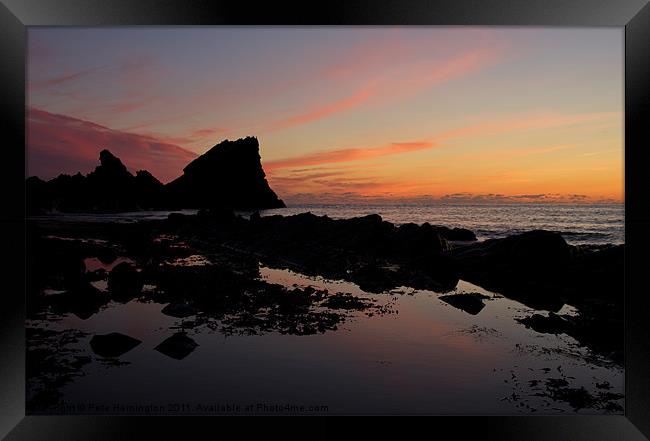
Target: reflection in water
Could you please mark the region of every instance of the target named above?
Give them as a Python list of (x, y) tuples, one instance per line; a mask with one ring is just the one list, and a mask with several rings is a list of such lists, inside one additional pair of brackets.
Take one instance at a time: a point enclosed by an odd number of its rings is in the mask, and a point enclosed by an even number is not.
[[(41, 377), (35, 376), (30, 387), (32, 413), (120, 413), (125, 411), (114, 403), (131, 403), (130, 412), (146, 413), (145, 405), (163, 406), (162, 413), (281, 412), (302, 412), (296, 406), (305, 405), (305, 412), (354, 413), (374, 413), (493, 414), (519, 412), (555, 413), (568, 412), (597, 413), (622, 411), (623, 372), (621, 367), (595, 355), (566, 335), (540, 334), (514, 320), (540, 312), (461, 280), (453, 292), (439, 293), (402, 287), (385, 294), (367, 293), (353, 283), (306, 276), (292, 271), (260, 266), (258, 282), (267, 287), (270, 297), (278, 296), (277, 284), (289, 292), (308, 293), (315, 300), (303, 310), (291, 310), (297, 318), (323, 310), (335, 316), (337, 325), (312, 333), (281, 332), (285, 328), (269, 325), (277, 316), (270, 313), (276, 303), (261, 303), (246, 325), (262, 319), (264, 326), (258, 334), (225, 332), (223, 322), (231, 328), (243, 322), (229, 320), (227, 313), (209, 315), (188, 304), (171, 301), (152, 284), (144, 295), (124, 303), (112, 302), (84, 321), (73, 314), (49, 315), (28, 322), (34, 340), (46, 344), (56, 337), (58, 346), (79, 372), (60, 381), (59, 399), (43, 400)], [(91, 337), (116, 332), (141, 342), (117, 358), (105, 357), (93, 351)], [(210, 264), (205, 256), (188, 256), (185, 266)], [(468, 312), (465, 303), (450, 299), (471, 298), (483, 305)], [(89, 271), (105, 268), (88, 258), (85, 264)], [(61, 402), (86, 404), (82, 409), (60, 406)], [(188, 403), (181, 409), (169, 408), (170, 403)], [(575, 309), (565, 305), (562, 313), (575, 314)], [(57, 369), (76, 373), (64, 363)], [(373, 306), (356, 308), (352, 301)], [(74, 338), (63, 338), (74, 329)]]

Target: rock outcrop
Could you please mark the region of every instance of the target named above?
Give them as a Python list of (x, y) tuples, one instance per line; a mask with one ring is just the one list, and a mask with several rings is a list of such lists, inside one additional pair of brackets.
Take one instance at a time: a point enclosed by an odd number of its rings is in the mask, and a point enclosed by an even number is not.
[[(565, 333), (613, 360), (622, 360), (624, 263), (625, 245), (571, 246), (557, 232), (535, 231), (468, 244), (446, 229), (428, 224), (395, 225), (375, 215), (340, 220), (306, 213), (287, 217), (251, 215), (250, 219), (223, 209), (207, 209), (195, 215), (171, 214), (168, 219), (130, 223), (108, 222), (103, 223), (27, 222), (34, 229), (28, 234), (27, 271), (28, 312), (37, 313), (39, 305), (60, 313), (73, 313), (85, 320), (110, 301), (124, 302), (136, 298), (155, 298), (158, 303), (170, 303), (160, 312), (192, 324), (205, 312), (228, 321), (224, 329), (257, 332), (275, 331), (300, 335), (334, 329), (343, 319), (336, 311), (368, 309), (366, 298), (334, 297), (329, 292), (297, 287), (287, 288), (261, 279), (260, 262), (269, 267), (290, 269), (306, 275), (353, 282), (366, 292), (394, 294), (407, 292), (403, 288), (438, 291), (440, 300), (471, 315), (480, 314), (490, 298), (478, 293), (459, 293), (456, 289), (460, 279), (537, 309), (555, 313), (525, 317), (519, 321), (537, 332)], [(89, 270), (84, 262), (90, 257), (115, 262), (117, 250), (134, 261), (115, 264), (110, 273)], [(208, 256), (205, 265), (178, 265), (179, 260), (195, 255)], [(160, 348), (164, 354), (188, 346), (178, 337)], [(90, 282), (107, 279), (107, 290), (98, 289)], [(143, 284), (157, 286), (155, 293), (143, 289)], [(315, 310), (314, 305), (326, 306), (327, 311)], [(564, 305), (571, 305), (577, 312), (566, 311)], [(94, 242), (83, 238), (102, 238)], [(471, 237), (468, 230), (461, 237)]]
[(41, 214), (52, 211), (67, 212), (120, 212), (159, 208), (163, 199), (164, 186), (148, 172), (139, 170), (135, 176), (130, 173), (120, 159), (107, 150), (101, 150), (100, 155), (100, 165), (86, 176), (79, 173), (72, 176), (63, 174), (47, 182), (35, 177), (31, 177), (26, 180), (27, 206), (27, 214)]
[(139, 345), (141, 341), (132, 337), (117, 332), (113, 332), (105, 335), (94, 335), (90, 341), (90, 345), (94, 353), (102, 357), (109, 358), (113, 358), (118, 357), (124, 354)]
[(458, 280), (455, 269), (450, 266), (451, 260), (443, 255), (449, 248), (449, 244), (439, 229), (428, 224), (419, 225), (409, 224), (399, 226), (383, 220), (378, 214), (346, 219), (334, 219), (309, 213), (303, 213), (286, 217), (278, 215), (270, 216), (251, 215), (249, 222), (242, 219), (236, 221), (224, 215), (204, 219), (200, 216), (185, 219), (185, 225), (180, 218), (173, 221), (174, 227), (182, 231), (191, 231), (197, 234), (213, 234), (217, 224), (221, 236), (214, 239), (227, 241), (234, 246), (278, 260), (279, 265), (285, 264), (306, 274), (322, 275), (335, 279), (347, 279), (372, 292), (381, 292), (404, 285), (415, 286), (419, 288), (444, 290), (453, 288)]
[(198, 345), (195, 341), (182, 332), (179, 332), (168, 338), (153, 349), (169, 357), (177, 360), (181, 360), (188, 356)]
[(134, 176), (121, 161), (108, 150), (100, 151), (100, 165), (86, 176), (79, 173), (72, 175), (62, 174), (48, 182), (34, 176), (26, 179), (27, 215), (44, 214), (50, 212), (120, 212), (153, 209), (205, 208), (256, 209), (281, 208), (285, 206), (269, 186), (262, 168), (258, 140), (252, 136), (234, 141), (225, 140), (186, 166), (183, 175), (165, 186), (147, 170), (139, 170)]
[(587, 299), (598, 299), (607, 298), (613, 293), (619, 292), (623, 284), (623, 261), (624, 245), (609, 246), (596, 250), (587, 250), (567, 244), (559, 233), (541, 230), (536, 230), (503, 238), (483, 241), (454, 249), (447, 253), (454, 261), (462, 278), (485, 288), (502, 294), (535, 308), (557, 311), (568, 301), (573, 305), (581, 304)]
[(183, 175), (166, 185), (167, 195), (175, 205), (191, 208), (225, 207), (237, 209), (282, 208), (286, 206), (271, 189), (266, 179), (261, 163), (258, 140), (253, 136), (233, 141), (226, 140), (216, 145), (186, 166), (183, 171)]

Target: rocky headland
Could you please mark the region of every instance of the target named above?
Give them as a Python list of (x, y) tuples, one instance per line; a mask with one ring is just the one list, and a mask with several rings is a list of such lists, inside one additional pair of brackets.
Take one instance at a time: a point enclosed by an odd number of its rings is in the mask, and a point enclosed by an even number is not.
[(270, 188), (261, 164), (258, 140), (251, 136), (234, 141), (224, 140), (191, 162), (185, 167), (181, 176), (167, 184), (162, 183), (145, 169), (132, 174), (122, 162), (108, 150), (102, 150), (99, 157), (100, 165), (86, 176), (80, 173), (73, 175), (62, 174), (48, 182), (34, 176), (26, 179), (27, 215), (36, 215), (51, 212), (83, 212), (108, 213), (158, 209), (205, 208), (215, 207), (237, 209), (263, 209), (285, 207), (284, 203)]

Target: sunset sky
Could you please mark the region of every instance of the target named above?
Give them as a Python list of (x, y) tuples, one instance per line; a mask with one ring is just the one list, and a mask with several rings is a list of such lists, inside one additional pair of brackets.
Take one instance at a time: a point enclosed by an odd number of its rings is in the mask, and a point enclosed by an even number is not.
[(623, 201), (623, 29), (603, 28), (331, 27), (293, 28), (253, 27), (134, 28), (37, 28), (28, 29), (27, 174), (49, 179), (61, 173), (90, 172), (98, 163), (99, 151), (107, 147), (133, 171), (146, 168), (165, 183), (180, 175), (188, 162), (222, 140), (252, 135), (259, 139), (263, 165), (272, 187), (288, 204), (439, 200), (446, 201)]

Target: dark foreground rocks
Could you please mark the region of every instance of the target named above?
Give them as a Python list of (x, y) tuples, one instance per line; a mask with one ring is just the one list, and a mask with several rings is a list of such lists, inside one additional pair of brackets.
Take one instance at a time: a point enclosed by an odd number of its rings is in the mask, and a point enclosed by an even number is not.
[(195, 308), (190, 305), (186, 303), (170, 303), (161, 310), (161, 313), (172, 317), (181, 318), (189, 317), (194, 315), (198, 312)]
[(454, 259), (462, 278), (494, 291), (501, 293), (536, 308), (557, 311), (566, 303), (577, 302), (592, 299), (599, 299), (606, 302), (622, 303), (623, 271), (623, 245), (607, 247), (593, 251), (568, 245), (558, 233), (546, 231), (532, 231), (502, 239), (493, 239), (451, 250), (448, 255)]
[(120, 333), (115, 332), (104, 335), (94, 335), (90, 341), (90, 345), (93, 351), (98, 355), (109, 358), (118, 357), (124, 354), (139, 345), (142, 341)]
[[(397, 226), (376, 215), (347, 219), (332, 219), (326, 216), (315, 216), (309, 212), (289, 217), (277, 216), (262, 217), (253, 215), (250, 219), (231, 226), (216, 239), (236, 248), (264, 255), (276, 264), (293, 268), (304, 273), (351, 281), (372, 292), (382, 292), (404, 285), (425, 289), (446, 290), (452, 289), (458, 281), (458, 274), (451, 260), (444, 253), (451, 248), (446, 235), (452, 236), (467, 233), (439, 228), (426, 223), (422, 225), (408, 224)], [(181, 232), (193, 229), (180, 227)]]
[(25, 332), (26, 344), (25, 374), (26, 380), (26, 407), (31, 414), (52, 414), (51, 408), (57, 405), (62, 399), (61, 388), (78, 377), (83, 375), (83, 367), (91, 363), (93, 359), (74, 348), (88, 335), (78, 330), (69, 329), (62, 331), (26, 326)]
[(187, 357), (198, 345), (195, 341), (182, 332), (178, 332), (165, 340), (153, 349), (169, 357), (177, 360), (181, 360)]
[[(566, 303), (576, 307), (580, 316), (566, 333), (605, 353), (622, 352), (623, 246), (579, 247), (568, 245), (559, 234), (546, 231), (534, 231), (501, 239), (467, 242), (468, 232), (424, 224), (393, 225), (377, 215), (337, 220), (308, 213), (288, 217), (251, 215), (249, 220), (224, 209), (210, 209), (193, 216), (174, 214), (166, 220), (124, 224), (39, 225), (28, 233), (28, 271), (33, 275), (28, 284), (29, 305), (56, 305), (60, 312), (88, 305), (80, 314), (87, 316), (110, 300), (123, 302), (136, 297), (151, 297), (153, 292), (142, 290), (145, 285), (155, 287), (155, 301), (170, 304), (162, 312), (174, 317), (219, 318), (222, 331), (253, 333), (274, 331), (283, 333), (306, 334), (336, 329), (347, 309), (362, 310), (367, 307), (363, 299), (336, 297), (332, 294), (298, 287), (291, 289), (259, 280), (259, 262), (278, 268), (289, 268), (304, 274), (354, 282), (367, 292), (383, 293), (402, 287), (433, 290), (440, 293), (452, 292), (461, 278), (537, 309), (558, 312)], [(110, 272), (85, 271), (84, 258), (100, 256), (115, 260), (115, 255), (128, 256), (134, 262), (115, 265)], [(479, 314), (484, 304), (480, 297), (450, 295), (442, 300), (471, 314)], [(103, 292), (94, 287), (106, 277), (109, 290)], [(43, 296), (44, 290), (57, 290), (58, 296)], [(530, 322), (532, 328), (544, 332), (543, 326)]]
[(484, 299), (489, 299), (489, 297), (478, 293), (465, 293), (461, 294), (445, 295), (439, 297), (439, 299), (447, 303), (472, 315), (477, 315), (485, 306)]
[[(623, 346), (623, 327), (624, 245), (606, 246), (595, 249), (568, 245), (559, 234), (546, 231), (533, 231), (501, 239), (489, 240), (451, 250), (449, 254), (457, 264), (460, 277), (485, 288), (516, 300), (533, 308), (550, 311), (549, 316), (535, 315), (522, 319), (521, 323), (541, 333), (567, 334), (596, 351), (616, 361), (622, 362)], [(566, 303), (578, 308), (578, 317), (562, 316), (556, 314)]]
[(108, 277), (108, 288), (112, 295), (115, 300), (123, 299), (129, 299), (135, 297), (141, 292), (143, 284), (142, 278), (137, 269), (131, 264), (127, 262), (122, 262), (114, 267), (111, 271)]
[[(461, 278), (537, 309), (558, 312), (566, 303), (578, 308), (580, 316), (571, 335), (603, 354), (619, 359), (622, 352), (623, 320), (623, 245), (590, 248), (568, 245), (559, 233), (544, 231), (533, 231), (500, 239), (466, 242), (470, 234), (425, 224), (420, 226), (412, 224), (397, 226), (374, 215), (351, 219), (336, 220), (307, 213), (294, 216), (251, 216), (250, 221), (232, 215), (203, 213), (203, 217), (178, 219), (173, 228), (179, 234), (249, 252), (276, 265), (292, 268), (304, 273), (351, 281), (370, 292), (384, 292), (402, 286), (441, 292), (453, 290)], [(483, 299), (453, 296), (443, 300), (470, 313), (481, 313)]]

